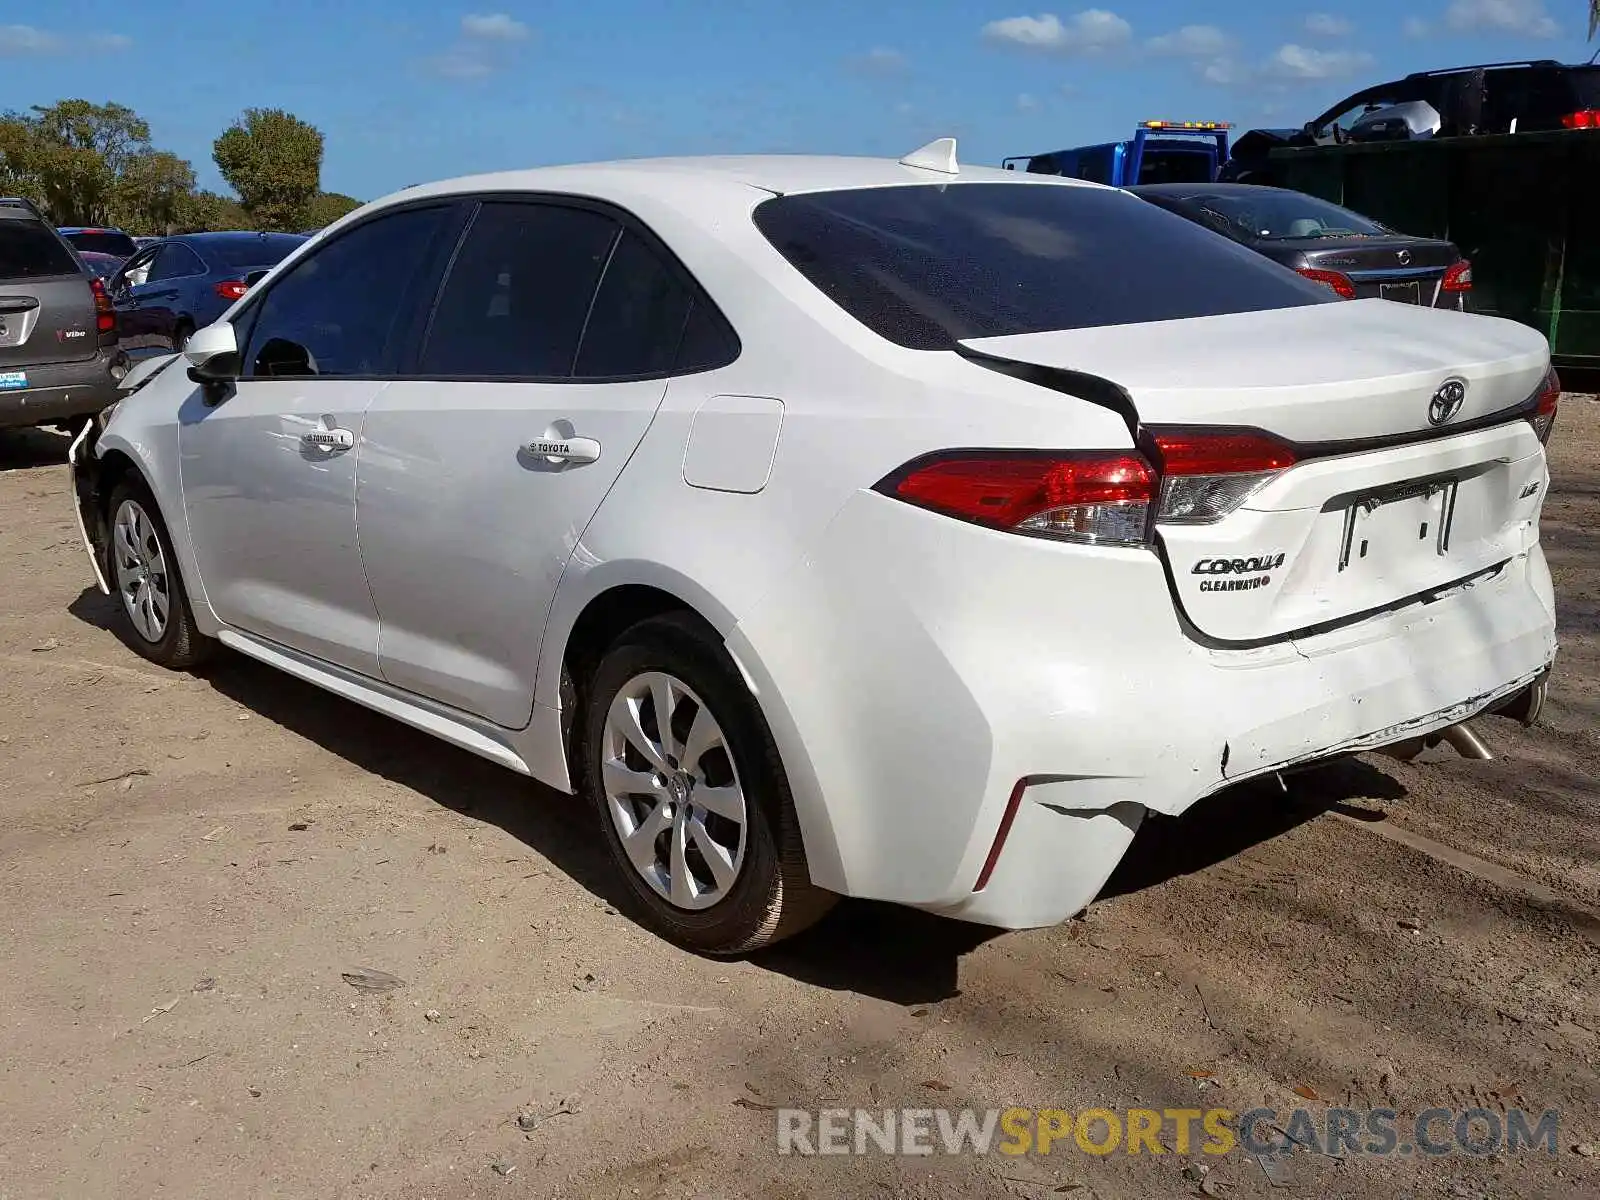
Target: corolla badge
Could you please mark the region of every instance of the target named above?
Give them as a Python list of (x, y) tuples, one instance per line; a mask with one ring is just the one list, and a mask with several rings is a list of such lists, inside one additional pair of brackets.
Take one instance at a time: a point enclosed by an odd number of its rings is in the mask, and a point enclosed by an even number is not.
[(1428, 421), (1435, 426), (1444, 425), (1458, 414), (1464, 404), (1467, 388), (1466, 382), (1458, 378), (1452, 378), (1445, 381), (1436, 391), (1430, 401), (1428, 409)]

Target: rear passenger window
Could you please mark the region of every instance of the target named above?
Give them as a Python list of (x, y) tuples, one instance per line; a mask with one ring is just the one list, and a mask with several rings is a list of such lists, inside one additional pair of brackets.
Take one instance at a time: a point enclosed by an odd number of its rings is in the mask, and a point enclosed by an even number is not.
[(693, 299), (676, 274), (643, 239), (631, 231), (623, 234), (612, 255), (590, 312), (574, 374), (584, 379), (665, 373), (673, 368)]
[[(525, 202), (490, 202), (482, 205), (452, 266), (439, 300), (419, 363), (421, 376), (570, 378), (598, 283), (621, 227), (614, 219), (589, 209)], [(638, 311), (623, 294), (611, 303), (613, 337), (626, 336), (622, 328)]]

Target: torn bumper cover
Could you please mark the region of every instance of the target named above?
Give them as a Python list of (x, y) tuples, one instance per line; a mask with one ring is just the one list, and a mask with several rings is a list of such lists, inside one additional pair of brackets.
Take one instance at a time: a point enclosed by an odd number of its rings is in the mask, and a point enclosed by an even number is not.
[(94, 447), (103, 428), (103, 419), (99, 417), (85, 425), (69, 446), (68, 459), (73, 488), (75, 515), (80, 538), (88, 554), (96, 585), (103, 594), (110, 595), (109, 577), (111, 572), (109, 552), (109, 536), (99, 484), (99, 462), (94, 453)]

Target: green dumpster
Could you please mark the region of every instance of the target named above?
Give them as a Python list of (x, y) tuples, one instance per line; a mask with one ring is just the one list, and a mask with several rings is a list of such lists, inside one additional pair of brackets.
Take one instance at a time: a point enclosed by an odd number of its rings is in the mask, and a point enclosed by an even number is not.
[(1351, 145), (1276, 149), (1271, 154), (1266, 181), (1321, 197), (1370, 216), (1404, 233), (1452, 240), (1474, 263), (1474, 308), (1531, 325), (1547, 335), (1557, 366), (1600, 369), (1600, 130), (1575, 130)]

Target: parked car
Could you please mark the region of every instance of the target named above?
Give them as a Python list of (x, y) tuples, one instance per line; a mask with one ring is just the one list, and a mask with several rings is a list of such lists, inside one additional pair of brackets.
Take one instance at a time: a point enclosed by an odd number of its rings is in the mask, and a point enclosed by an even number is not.
[(1337, 298), (1326, 288), (1122, 191), (1051, 176), (961, 167), (948, 139), (897, 160), (792, 157), (659, 160), (522, 171), (407, 189), (305, 247), (166, 362), (136, 367), (123, 401), (72, 448), (72, 467), (97, 583), (118, 599), (128, 642), (154, 663), (187, 669), (220, 643), (588, 801), (633, 908), (665, 936), (703, 953), (738, 954), (804, 928), (841, 892), (1010, 928), (1058, 923), (1094, 898), (1148, 813), (1175, 815), (1233, 783), (1444, 730), (1491, 708), (1533, 713), (1556, 648), (1550, 575), (1537, 535), (1558, 389), (1544, 339), (1524, 326), (1458, 312)]
[(293, 234), (246, 232), (215, 232), (183, 235), (162, 240), (134, 255), (108, 285), (118, 313), (124, 348), (135, 358), (180, 348), (194, 330), (212, 322), (248, 291), (248, 275), (270, 269), (306, 240)]
[(125, 260), (112, 255), (85, 251), (80, 251), (77, 257), (93, 276), (104, 282), (116, 274)]
[(0, 428), (77, 423), (114, 402), (123, 364), (118, 352), (115, 316), (103, 284), (80, 263), (73, 249), (28, 200), (0, 197)]
[(125, 259), (132, 256), (138, 248), (135, 239), (119, 229), (94, 227), (61, 227), (60, 232), (71, 245), (78, 250), (112, 255)]
[(1139, 186), (1127, 189), (1141, 198), (1242, 244), (1326, 287), (1343, 299), (1375, 297), (1429, 306), (1466, 310), (1472, 287), (1471, 264), (1451, 242), (1403, 235), (1351, 210), (1296, 191), (1244, 184), (1168, 184)]
[(1271, 149), (1283, 146), (1341, 145), (1347, 143), (1553, 131), (1564, 129), (1600, 129), (1600, 64), (1563, 64), (1554, 59), (1472, 65), (1413, 73), (1403, 78), (1367, 87), (1339, 101), (1300, 128), (1251, 130), (1236, 141), (1230, 160), (1217, 177), (1225, 181), (1249, 182), (1270, 175), (1267, 164)]

